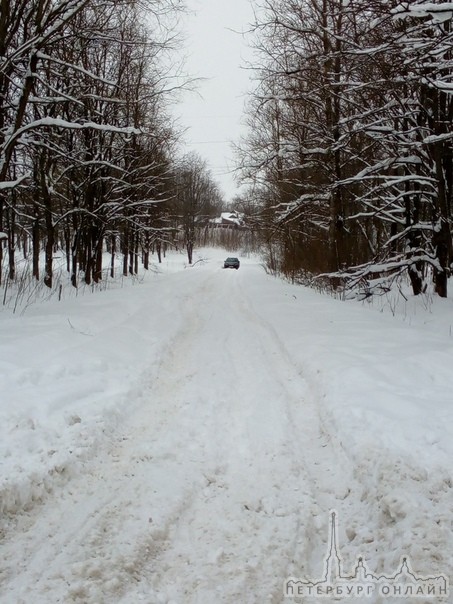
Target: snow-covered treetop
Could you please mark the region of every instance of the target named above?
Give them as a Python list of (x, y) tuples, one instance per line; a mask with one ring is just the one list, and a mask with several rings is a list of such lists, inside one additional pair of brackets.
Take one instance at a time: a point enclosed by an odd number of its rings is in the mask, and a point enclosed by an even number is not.
[(437, 4), (430, 2), (423, 2), (419, 4), (413, 4), (405, 3), (401, 4), (392, 11), (395, 17), (399, 18), (412, 17), (417, 17), (422, 18), (431, 17), (434, 22), (439, 23), (447, 21), (453, 18), (453, 2), (445, 2)]

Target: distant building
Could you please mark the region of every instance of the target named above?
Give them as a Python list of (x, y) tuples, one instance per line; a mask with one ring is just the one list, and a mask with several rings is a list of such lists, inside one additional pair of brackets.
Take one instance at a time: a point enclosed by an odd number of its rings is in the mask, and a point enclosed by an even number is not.
[(222, 212), (220, 216), (216, 218), (211, 220), (211, 225), (215, 228), (237, 229), (241, 229), (245, 227), (244, 220), (244, 214), (234, 211), (232, 212)]

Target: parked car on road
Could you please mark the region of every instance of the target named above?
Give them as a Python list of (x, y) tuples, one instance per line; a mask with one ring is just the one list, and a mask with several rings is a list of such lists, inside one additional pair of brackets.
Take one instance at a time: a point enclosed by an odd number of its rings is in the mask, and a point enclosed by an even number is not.
[(240, 266), (240, 262), (238, 258), (234, 257), (228, 257), (224, 262), (224, 268), (233, 268), (237, 270)]

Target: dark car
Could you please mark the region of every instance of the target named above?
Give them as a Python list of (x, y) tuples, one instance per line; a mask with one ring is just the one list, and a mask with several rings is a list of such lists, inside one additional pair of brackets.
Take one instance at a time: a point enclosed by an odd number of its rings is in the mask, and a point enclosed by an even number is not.
[(230, 257), (226, 259), (224, 263), (224, 268), (230, 268), (239, 269), (240, 265), (240, 262), (238, 258), (234, 257)]

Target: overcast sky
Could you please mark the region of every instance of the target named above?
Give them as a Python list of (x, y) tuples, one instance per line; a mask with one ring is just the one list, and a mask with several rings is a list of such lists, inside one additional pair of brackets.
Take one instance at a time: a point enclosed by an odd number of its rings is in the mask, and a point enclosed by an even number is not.
[(191, 13), (184, 18), (184, 31), (186, 36), (187, 72), (191, 75), (206, 79), (198, 84), (198, 92), (185, 94), (183, 101), (177, 109), (181, 125), (188, 129), (183, 138), (187, 141), (186, 150), (196, 150), (208, 163), (214, 178), (219, 184), (228, 202), (238, 191), (231, 172), (234, 167), (234, 155), (231, 148), (231, 143), (237, 141), (244, 128), (241, 123), (246, 92), (250, 87), (248, 70), (241, 69), (250, 53), (242, 36), (238, 32), (247, 30), (253, 15), (249, 0), (187, 0), (187, 5)]

